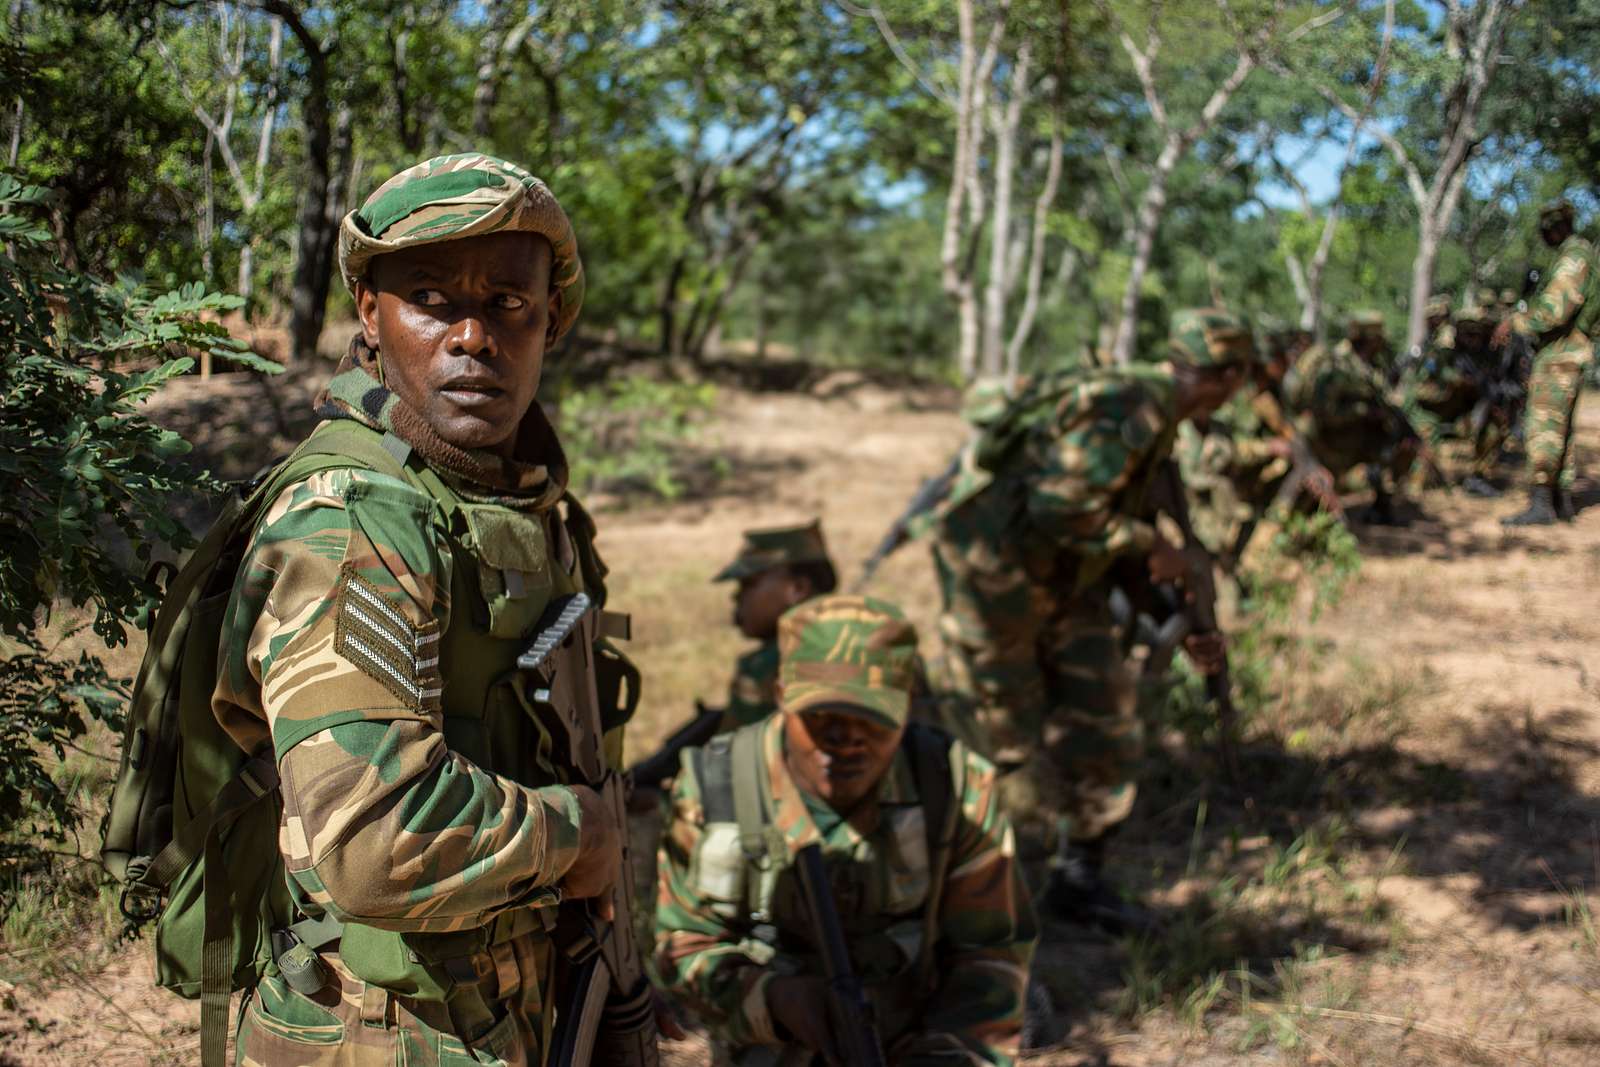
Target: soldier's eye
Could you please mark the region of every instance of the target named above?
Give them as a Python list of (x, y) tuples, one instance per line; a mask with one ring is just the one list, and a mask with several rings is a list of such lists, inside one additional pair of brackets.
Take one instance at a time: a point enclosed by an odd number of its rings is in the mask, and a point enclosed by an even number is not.
[(501, 308), (507, 310), (520, 310), (526, 306), (527, 302), (523, 297), (513, 294), (500, 294), (496, 299), (496, 304)]
[(411, 295), (411, 302), (420, 306), (434, 307), (443, 305), (447, 302), (444, 294), (437, 289), (415, 289)]

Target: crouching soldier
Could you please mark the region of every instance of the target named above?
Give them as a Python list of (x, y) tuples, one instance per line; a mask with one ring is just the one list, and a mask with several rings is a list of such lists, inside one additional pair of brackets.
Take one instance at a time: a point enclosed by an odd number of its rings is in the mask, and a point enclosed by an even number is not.
[(890, 1064), (1010, 1063), (1019, 1046), (1026, 976), (1037, 935), (1033, 910), (1015, 857), (1012, 830), (1000, 807), (993, 765), (935, 730), (907, 721), (916, 673), (916, 633), (899, 609), (872, 598), (830, 596), (794, 608), (780, 621), (780, 713), (687, 753), (672, 796), (672, 821), (662, 843), (656, 921), (656, 968), (667, 989), (696, 1011), (712, 1029), (724, 1059), (743, 1066), (841, 1060), (829, 1018), (816, 934), (798, 884), (795, 855), (808, 845), (819, 844), (854, 972), (866, 986)]

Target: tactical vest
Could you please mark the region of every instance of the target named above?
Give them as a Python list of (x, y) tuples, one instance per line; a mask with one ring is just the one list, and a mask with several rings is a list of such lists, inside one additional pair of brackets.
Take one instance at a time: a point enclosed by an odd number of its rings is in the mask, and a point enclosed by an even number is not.
[[(918, 1022), (922, 1006), (936, 984), (934, 951), (939, 906), (953, 848), (962, 785), (952, 780), (950, 736), (930, 726), (912, 722), (900, 747), (909, 760), (919, 802), (884, 810), (892, 855), (872, 854), (861, 862), (825, 850), (824, 859), (855, 969), (876, 1004), (883, 1037), (888, 1041)], [(705, 818), (704, 836), (692, 859), (691, 882), (719, 919), (741, 935), (747, 951), (764, 967), (778, 954), (808, 962), (816, 958), (813, 935), (783, 830), (773, 824), (763, 737), (771, 723), (756, 723), (717, 737), (690, 755)]]
[[(402, 449), (404, 479), (434, 500), (433, 523), (449, 544), (452, 560), (450, 621), (440, 640), (443, 734), (449, 749), (478, 767), (532, 788), (565, 781), (560, 759), (563, 735), (546, 717), (548, 709), (535, 698), (531, 676), (516, 666), (553, 601), (576, 592), (603, 593), (603, 569), (593, 548), (594, 523), (570, 497), (566, 522), (553, 511), (537, 516), (496, 504), (467, 501), (408, 449)], [(527, 907), (501, 913), (489, 927), (446, 933), (399, 933), (356, 924), (344, 925), (338, 943), (339, 956), (357, 977), (398, 994), (426, 1000), (445, 1000), (459, 983), (475, 980), (466, 962), (492, 945), (544, 930), (553, 922), (557, 895), (552, 889)], [(596, 656), (601, 669), (598, 685), (613, 763), (620, 759), (620, 728), (631, 714), (639, 695), (639, 673), (607, 640)]]

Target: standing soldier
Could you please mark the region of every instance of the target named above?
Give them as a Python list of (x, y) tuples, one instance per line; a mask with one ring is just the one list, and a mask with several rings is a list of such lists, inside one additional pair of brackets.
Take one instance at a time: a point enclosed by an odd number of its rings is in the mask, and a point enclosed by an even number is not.
[(1514, 332), (1527, 338), (1537, 353), (1529, 376), (1524, 437), (1531, 483), (1529, 505), (1525, 511), (1501, 520), (1507, 526), (1544, 525), (1572, 516), (1571, 486), (1574, 475), (1571, 452), (1572, 422), (1585, 373), (1594, 356), (1590, 337), (1600, 319), (1600, 299), (1595, 292), (1600, 283), (1594, 244), (1575, 233), (1573, 205), (1564, 199), (1543, 207), (1539, 216), (1540, 235), (1547, 246), (1557, 249), (1555, 262), (1525, 313), (1515, 314), (1498, 325), (1493, 338), (1495, 348), (1504, 348)]
[(830, 595), (798, 606), (781, 620), (780, 713), (686, 753), (672, 796), (672, 822), (662, 842), (655, 932), (657, 969), (666, 988), (704, 1018), (725, 1054), (741, 1066), (846, 1062), (842, 1019), (828, 1011), (823, 939), (799, 889), (798, 853), (819, 845), (829, 892), (843, 928), (849, 965), (876, 1007), (876, 1030), (890, 1062), (907, 1067), (955, 1063), (1009, 1065), (1019, 1048), (1027, 972), (1038, 933), (991, 763), (935, 730), (908, 721), (917, 668), (915, 630), (897, 607), (872, 598)]
[[(322, 470), (283, 489), (250, 540), (223, 623), (214, 714), (243, 749), (271, 753), (281, 784), (282, 885), (259, 887), (273, 915), (272, 962), (239, 1011), (238, 1062), (266, 1066), (491, 1060), (542, 1065), (552, 1054), (554, 1017), (576, 1024), (579, 973), (553, 920), (558, 902), (599, 898), (594, 913), (617, 917), (605, 942), (626, 937), (619, 795), (576, 783), (576, 765), (550, 753), (598, 752), (599, 737), (562, 729), (545, 676), (524, 668), (535, 640), (552, 641), (551, 608), (603, 602), (605, 569), (594, 549), (595, 526), (566, 489), (569, 468), (551, 425), (535, 398), (546, 353), (574, 324), (584, 290), (574, 231), (548, 187), (518, 166), (476, 153), (435, 158), (396, 174), (343, 220), (337, 252), (342, 274), (354, 297), (361, 329), (317, 406), (323, 420), (301, 453), (320, 454)], [(625, 661), (599, 647), (577, 658), (611, 665), (588, 677), (614, 696)], [(654, 1062), (654, 1028), (640, 1028), (628, 1054), (605, 1062)], [(619, 709), (604, 706), (607, 750), (620, 752)], [(630, 1010), (649, 1024), (649, 986), (641, 986)], [(596, 689), (585, 677), (568, 677), (578, 691)], [(576, 613), (563, 632), (585, 632)], [(601, 1039), (634, 1040), (614, 1028)]]
[[(1110, 606), (1113, 567), (1122, 560), (1147, 569), (1154, 582), (1174, 582), (1199, 563), (1158, 534), (1146, 494), (1170, 460), (1179, 421), (1216, 410), (1242, 382), (1254, 357), (1250, 333), (1236, 316), (1220, 309), (1198, 309), (1173, 315), (1168, 363), (1036, 376), (963, 452), (956, 481), (930, 523), (943, 606), (940, 624), (947, 687), (966, 695), (977, 708), (970, 732), (1002, 770), (1002, 786), (1025, 850), (1037, 857), (1056, 852), (1044, 903), (1058, 914), (1119, 929), (1149, 922), (1100, 878), (1107, 840), (1132, 811), (1143, 748), (1134, 689)], [(1209, 674), (1224, 663), (1221, 638), (1213, 634), (1187, 640), (1188, 653)]]
[(809, 598), (834, 591), (837, 584), (836, 573), (829, 556), (818, 519), (804, 525), (745, 531), (738, 556), (713, 579), (718, 582), (735, 581), (733, 623), (745, 637), (759, 642), (758, 647), (741, 655), (736, 662), (722, 727), (726, 731), (764, 718), (777, 709), (776, 683), (778, 672), (777, 620), (789, 609)]

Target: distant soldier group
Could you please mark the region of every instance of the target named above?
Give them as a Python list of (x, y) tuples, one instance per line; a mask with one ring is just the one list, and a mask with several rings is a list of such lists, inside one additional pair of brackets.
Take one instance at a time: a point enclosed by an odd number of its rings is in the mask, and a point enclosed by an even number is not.
[[(659, 754), (622, 775), (622, 732), (639, 698), (640, 676), (618, 649), (629, 622), (608, 612), (594, 522), (568, 490), (566, 459), (536, 397), (545, 352), (575, 321), (584, 281), (572, 227), (547, 187), (513, 164), (473, 153), (431, 160), (395, 175), (344, 221), (338, 256), (362, 326), (317, 408), (325, 420), (293, 457), (254, 483), (235, 541), (213, 539), (196, 595), (221, 642), (192, 711), (226, 733), (189, 823), (126, 866), (132, 891), (170, 897), (158, 951), (170, 984), (203, 998), (202, 1060), (219, 1063), (228, 990), (244, 988), (235, 1058), (245, 1064), (455, 1062), (652, 1064), (666, 996), (704, 1021), (724, 1064), (1009, 1063), (1018, 1051), (1040, 915), (1121, 932), (1154, 932), (1160, 923), (1107, 878), (1106, 858), (1137, 800), (1145, 720), (1181, 647), (1216, 701), (1222, 766), (1232, 769), (1227, 650), (1210, 592), (1214, 566), (1233, 567), (1269, 507), (1340, 509), (1338, 482), (1365, 467), (1373, 522), (1395, 522), (1410, 468), (1470, 422), (1478, 492), (1515, 420), (1512, 349), (1531, 351), (1525, 441), (1534, 489), (1520, 525), (1571, 514), (1571, 419), (1600, 309), (1593, 252), (1563, 202), (1540, 217), (1557, 262), (1525, 311), (1431, 302), (1427, 345), (1391, 367), (1379, 314), (1358, 311), (1331, 348), (1292, 328), (1257, 339), (1239, 315), (1215, 306), (1174, 313), (1163, 351), (1132, 367), (1064, 369), (980, 387), (969, 406), (972, 438), (896, 531), (929, 544), (941, 599), (941, 657), (925, 666), (911, 622), (888, 600), (841, 594), (819, 523), (753, 530), (716, 580), (736, 583), (734, 625), (757, 646), (737, 659), (725, 706), (702, 710)], [(623, 805), (663, 813), (650, 966), (634, 939)], [(142, 742), (131, 745), (123, 776), (140, 783)], [(271, 873), (241, 888), (246, 858)], [(151, 649), (179, 623), (169, 604)], [(241, 816), (270, 799), (270, 820)]]

